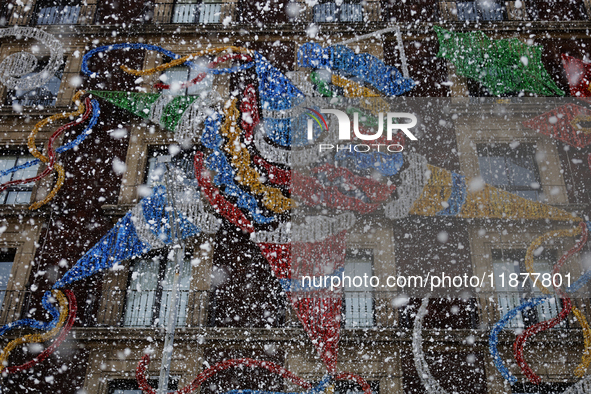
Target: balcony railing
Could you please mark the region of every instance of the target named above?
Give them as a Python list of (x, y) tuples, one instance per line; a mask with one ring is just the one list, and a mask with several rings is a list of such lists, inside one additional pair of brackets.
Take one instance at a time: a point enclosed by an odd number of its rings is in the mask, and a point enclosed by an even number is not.
[[(125, 327), (134, 328), (161, 327), (165, 325), (170, 303), (170, 291), (136, 291), (108, 290), (98, 297), (89, 296), (83, 301), (79, 300), (78, 319), (82, 327)], [(376, 291), (372, 292), (346, 292), (343, 299), (342, 329), (411, 329), (420, 303), (420, 298), (410, 298), (406, 304), (401, 295), (394, 292)], [(507, 312), (528, 299), (517, 293), (494, 293), (478, 294), (476, 298), (465, 300), (433, 299), (428, 312), (433, 316), (425, 318), (425, 327), (463, 329), (490, 330)], [(0, 326), (24, 318), (51, 319), (40, 315), (43, 292), (17, 291), (0, 291)], [(213, 327), (213, 320), (209, 315), (211, 292), (202, 290), (181, 290), (180, 295), (179, 311), (177, 323), (179, 327)], [(505, 329), (521, 329), (557, 316), (561, 309), (561, 300), (552, 297), (549, 301), (519, 314), (506, 325)], [(591, 298), (578, 298), (571, 300), (587, 319), (591, 320)], [(294, 328), (301, 327), (295, 312), (292, 308), (288, 307), (283, 327)], [(579, 328), (578, 324), (566, 321), (555, 328), (560, 329)]]
[(329, 3), (324, 3), (314, 6), (314, 22), (324, 23), (337, 22), (363, 22), (363, 7), (361, 4), (353, 3), (343, 3), (339, 6), (335, 3), (331, 2)]
[(69, 24), (77, 24), (79, 16), (81, 7), (78, 5), (69, 6), (40, 7), (38, 11), (38, 15), (36, 23), (38, 25), (46, 25)]
[[(102, 295), (96, 317), (96, 324), (110, 326), (139, 327), (165, 326), (171, 302), (171, 290), (150, 290), (142, 291), (130, 290), (126, 291), (116, 290), (108, 290)], [(191, 290), (180, 290), (179, 295), (179, 306), (177, 318), (177, 327), (203, 327), (208, 326), (207, 311), (209, 296), (209, 291)]]

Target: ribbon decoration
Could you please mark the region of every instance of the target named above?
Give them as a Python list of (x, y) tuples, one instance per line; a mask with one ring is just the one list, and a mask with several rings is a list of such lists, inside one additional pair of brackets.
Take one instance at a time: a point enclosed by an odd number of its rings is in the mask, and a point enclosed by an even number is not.
[[(51, 327), (51, 323), (47, 328), (51, 328), (43, 334), (29, 334), (11, 341), (0, 353), (0, 372), (14, 373), (28, 369), (45, 359), (55, 351), (68, 334), (74, 323), (77, 309), (75, 297), (70, 290), (64, 290), (64, 292), (54, 290), (53, 294), (57, 299), (60, 308), (59, 317), (56, 323)], [(28, 362), (16, 366), (6, 367), (8, 358), (10, 354), (17, 346), (27, 343), (42, 343), (56, 336), (59, 332), (59, 334), (52, 344), (36, 357)], [(39, 328), (39, 325), (30, 325)], [(24, 325), (21, 320), (20, 325)]]
[(586, 63), (574, 57), (562, 54), (562, 63), (566, 73), (570, 89), (571, 96), (576, 97), (591, 97), (591, 91), (589, 91), (591, 80), (591, 63)]

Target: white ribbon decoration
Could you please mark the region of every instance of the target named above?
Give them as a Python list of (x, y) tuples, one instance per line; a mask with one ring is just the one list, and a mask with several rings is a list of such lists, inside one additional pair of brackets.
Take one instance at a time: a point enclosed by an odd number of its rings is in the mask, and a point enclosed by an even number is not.
[(409, 213), (416, 200), (421, 196), (424, 187), (428, 179), (428, 169), (426, 160), (423, 156), (412, 153), (405, 156), (405, 160), (410, 164), (404, 171), (400, 173), (400, 183), (396, 189), (398, 195), (397, 199), (387, 203), (384, 206), (385, 216), (390, 219), (400, 219), (406, 217)]

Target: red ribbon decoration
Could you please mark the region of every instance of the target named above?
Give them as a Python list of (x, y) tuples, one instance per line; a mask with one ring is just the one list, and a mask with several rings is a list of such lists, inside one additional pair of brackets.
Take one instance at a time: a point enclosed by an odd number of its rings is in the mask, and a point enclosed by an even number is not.
[[(556, 289), (558, 295), (563, 299), (564, 303), (563, 307), (559, 315), (549, 320), (538, 323), (528, 328), (517, 337), (513, 346), (514, 357), (522, 372), (532, 384), (539, 384), (541, 381), (540, 377), (533, 371), (525, 360), (523, 354), (523, 348), (527, 340), (536, 334), (552, 328), (565, 319), (570, 312), (572, 308), (571, 300), (562, 289)], [(582, 235), (578, 242), (573, 247), (563, 254), (552, 270), (552, 278), (572, 255), (580, 251), (587, 241), (588, 237), (588, 231), (585, 223), (581, 221), (580, 225), (582, 228)]]
[(563, 54), (562, 55), (562, 61), (567, 77), (569, 84), (571, 96), (576, 97), (591, 97), (591, 92), (589, 89), (591, 81), (591, 64), (582, 61), (576, 58)]
[(219, 190), (211, 184), (208, 173), (203, 168), (203, 152), (196, 152), (194, 159), (194, 166), (196, 179), (209, 202), (216, 211), (231, 222), (244, 231), (250, 233), (254, 233), (254, 228), (251, 223), (239, 209), (229, 202), (228, 202), (224, 196), (220, 194)]
[(16, 373), (31, 368), (44, 360), (52, 354), (63, 341), (66, 337), (74, 324), (77, 310), (76, 298), (71, 290), (63, 290), (68, 300), (68, 305), (69, 311), (68, 318), (61, 332), (54, 342), (35, 358), (23, 364), (16, 366), (8, 367), (4, 370), (8, 373)]
[[(245, 89), (243, 95), (242, 101), (240, 105), (240, 111), (242, 115), (241, 126), (243, 130), (244, 134), (244, 140), (246, 144), (250, 144), (252, 142), (254, 127), (260, 122), (260, 118), (258, 110), (256, 91), (255, 87), (250, 83)], [(245, 118), (244, 114), (249, 114), (251, 119), (249, 123)]]
[(53, 144), (57, 138), (65, 131), (76, 125), (80, 124), (88, 119), (92, 109), (90, 98), (86, 96), (85, 101), (85, 111), (82, 117), (58, 128), (50, 137), (48, 143), (48, 157), (49, 161), (46, 168), (38, 175), (34, 177), (9, 181), (1, 185), (0, 186), (0, 193), (10, 186), (32, 182), (39, 180), (47, 176), (53, 169), (56, 156), (53, 148)]
[(291, 193), (304, 201), (306, 205), (313, 206), (322, 205), (327, 207), (348, 210), (354, 210), (361, 213), (370, 213), (381, 205), (376, 203), (373, 204), (364, 202), (359, 199), (342, 194), (336, 186), (326, 187), (321, 184), (317, 179), (303, 175), (297, 172), (292, 172), (292, 182)]

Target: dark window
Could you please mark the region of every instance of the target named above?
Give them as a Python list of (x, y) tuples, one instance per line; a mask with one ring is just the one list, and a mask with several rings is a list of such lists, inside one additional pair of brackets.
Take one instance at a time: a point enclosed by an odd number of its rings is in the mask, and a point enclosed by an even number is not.
[(329, 1), (327, 2), (323, 2), (314, 6), (314, 22), (326, 23), (335, 22), (363, 22), (363, 6), (360, 2), (354, 1), (333, 2)]
[(16, 249), (2, 248), (4, 249), (0, 249), (0, 305), (2, 305), (5, 297), (11, 275), (13, 265), (16, 253)]
[[(356, 382), (350, 381), (345, 381), (339, 380), (335, 382), (335, 387), (334, 394), (363, 394), (364, 392), (360, 386)], [(372, 394), (379, 394), (379, 381), (369, 381), (369, 386), (370, 384)]]
[(542, 382), (541, 384), (535, 385), (531, 383), (516, 383), (511, 386), (511, 390), (512, 394), (561, 394), (569, 387), (573, 385), (571, 383), (557, 382), (548, 382), (546, 383)]
[[(533, 284), (531, 280), (524, 281), (524, 276), (519, 275), (527, 272), (524, 264), (526, 251), (519, 249), (514, 250), (492, 250), (492, 257), (493, 270), (495, 275), (495, 285), (498, 301), (497, 308), (502, 316), (525, 301), (542, 295), (541, 290)], [(557, 316), (561, 308), (560, 300), (556, 298), (552, 298), (534, 308), (524, 310), (508, 323), (507, 328), (521, 328), (530, 326), (539, 322), (548, 320)], [(541, 255), (534, 258), (534, 271), (541, 274), (550, 274), (555, 260), (555, 250), (545, 250)], [(508, 286), (512, 275), (517, 281), (518, 287)], [(567, 322), (565, 321), (556, 327), (567, 328)], [(538, 280), (543, 280), (542, 276)]]
[[(32, 191), (35, 183), (31, 182), (30, 183), (10, 186), (5, 190), (0, 193), (0, 204), (29, 204), (31, 199)], [(26, 163), (34, 159), (34, 157), (21, 151), (6, 151), (0, 153), (0, 171), (4, 171), (9, 169)], [(0, 179), (1, 183), (17, 180), (30, 178), (36, 176), (38, 171), (38, 165), (27, 167), (6, 175)]]
[[(165, 326), (169, 311), (169, 306), (172, 302), (172, 286), (174, 275), (175, 262), (170, 259), (168, 249), (161, 249), (156, 253), (134, 261), (131, 268), (128, 282), (125, 313), (123, 325), (129, 327)], [(187, 306), (189, 298), (191, 275), (190, 253), (186, 253), (180, 274), (179, 292), (180, 296), (178, 305), (177, 326), (186, 326), (187, 314)]]
[(220, 19), (222, 7), (222, 2), (219, 0), (177, 0), (174, 7), (172, 23), (185, 23), (189, 24), (196, 23), (202, 24), (215, 23), (220, 23)]
[(456, 7), (458, 20), (463, 21), (501, 21), (506, 19), (504, 6), (504, 2), (495, 0), (475, 0), (471, 1), (456, 1)]
[(509, 144), (498, 144), (486, 145), (482, 144), (477, 146), (478, 155), (479, 161), (480, 173), (484, 181), (488, 184), (502, 189), (528, 199), (536, 201), (539, 197), (540, 189), (539, 173), (535, 158), (535, 147), (531, 144), (521, 144), (513, 147)]
[[(28, 91), (16, 90), (9, 90), (7, 94), (6, 103), (8, 105), (35, 106), (46, 107), (56, 106), (57, 96), (60, 88), (65, 61), (46, 84)], [(34, 71), (21, 77), (23, 79), (27, 78), (27, 76), (37, 74), (43, 70), (46, 66), (48, 64), (49, 58), (44, 58), (39, 60), (37, 65)]]
[(72, 0), (42, 0), (37, 2), (36, 6), (35, 15), (37, 15), (37, 19), (35, 21), (37, 25), (73, 24), (77, 23), (81, 8), (81, 6), (78, 1)]
[(154, 3), (150, 1), (138, 0), (109, 0), (105, 1), (98, 1), (96, 15), (96, 24), (113, 25), (128, 25), (131, 23), (145, 23), (151, 21), (153, 17), (153, 7)]
[[(136, 380), (126, 379), (119, 379), (115, 380), (109, 381), (107, 394), (142, 394), (142, 390), (138, 386)], [(170, 381), (169, 379), (168, 390), (172, 391), (177, 390), (178, 386), (178, 377), (171, 377)], [(148, 383), (155, 389), (158, 385), (158, 380), (154, 379), (148, 379)]]

